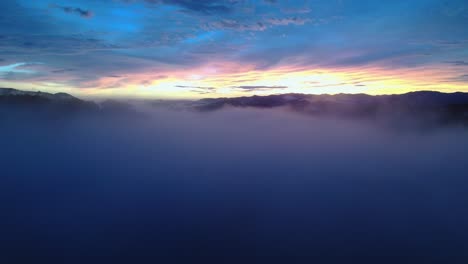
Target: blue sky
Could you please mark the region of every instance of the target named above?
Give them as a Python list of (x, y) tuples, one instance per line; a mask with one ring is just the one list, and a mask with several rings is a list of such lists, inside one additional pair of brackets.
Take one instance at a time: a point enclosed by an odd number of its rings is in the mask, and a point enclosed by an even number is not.
[(397, 93), (415, 90), (468, 91), (468, 2), (461, 0), (372, 1), (368, 0), (209, 0), (203, 1), (181, 0), (104, 0), (49, 1), (6, 0), (0, 3), (0, 9), (4, 13), (0, 17), (0, 85), (14, 88), (72, 92), (86, 96), (199, 97), (210, 97), (289, 92), (320, 93), (354, 92), (381, 93)]

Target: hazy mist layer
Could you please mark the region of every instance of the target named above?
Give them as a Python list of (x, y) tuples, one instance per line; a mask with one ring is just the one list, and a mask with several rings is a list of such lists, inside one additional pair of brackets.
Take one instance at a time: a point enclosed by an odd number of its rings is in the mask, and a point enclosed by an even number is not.
[(166, 110), (159, 108), (144, 116), (114, 116), (48, 120), (24, 116), (2, 120), (0, 162), (1, 166), (0, 195), (2, 246), (0, 257), (12, 263), (117, 263), (287, 263), (349, 263), (353, 260), (372, 263), (462, 263), (468, 259), (468, 166), (468, 131), (462, 128), (446, 127), (428, 130), (391, 128), (360, 120), (347, 120), (335, 118), (315, 118), (277, 109), (247, 109), (227, 108), (214, 112), (202, 113)]

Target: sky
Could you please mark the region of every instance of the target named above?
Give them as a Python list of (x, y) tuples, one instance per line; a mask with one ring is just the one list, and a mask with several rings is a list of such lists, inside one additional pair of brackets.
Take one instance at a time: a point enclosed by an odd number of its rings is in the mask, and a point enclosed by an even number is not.
[(424, 90), (435, 90), (445, 92), (468, 91), (468, 2), (464, 0), (401, 0), (385, 1), (363, 0), (87, 0), (62, 1), (58, 0), (1, 0), (0, 6), (0, 87), (51, 92), (65, 92), (84, 97), (121, 97), (186, 99), (292, 93), (330, 94), (347, 93), (388, 94)]

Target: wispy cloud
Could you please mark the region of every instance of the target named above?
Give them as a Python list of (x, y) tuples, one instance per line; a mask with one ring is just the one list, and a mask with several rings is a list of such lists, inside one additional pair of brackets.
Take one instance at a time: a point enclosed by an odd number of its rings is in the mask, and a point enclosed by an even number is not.
[(72, 72), (76, 70), (74, 69), (56, 69), (58, 70), (53, 70), (50, 72), (55, 73), (61, 73)]
[(16, 63), (8, 65), (2, 66), (0, 66), (0, 79), (7, 80), (27, 80), (41, 76), (44, 76), (44, 73), (38, 71), (34, 69), (30, 69), (36, 65), (42, 65), (42, 63), (34, 62), (19, 62), (21, 63)]
[(307, 18), (290, 17), (288, 18), (272, 18), (267, 20), (268, 23), (272, 25), (279, 25), (284, 26), (292, 24), (297, 25), (303, 25), (308, 22), (312, 20)]
[(221, 0), (169, 0), (120, 0), (126, 2), (145, 2), (149, 4), (161, 5), (162, 4), (178, 6), (182, 8), (186, 11), (198, 13), (200, 14), (211, 15), (228, 13), (232, 11), (233, 6), (237, 1)]
[(247, 31), (264, 31), (270, 28), (277, 26), (299, 25), (303, 25), (313, 20), (306, 18), (289, 17), (285, 18), (269, 18), (261, 20), (255, 21), (244, 21), (233, 19), (224, 19), (211, 22), (203, 26), (206, 30), (215, 30), (219, 29), (224, 30)]
[(235, 86), (231, 88), (239, 89), (247, 91), (265, 90), (287, 89), (289, 87), (285, 86)]
[(468, 83), (468, 74), (463, 74), (465, 75), (461, 75), (454, 77), (443, 80), (446, 82), (464, 83)]
[(468, 62), (464, 61), (447, 61), (446, 63), (456, 66), (468, 66)]
[(67, 13), (79, 15), (81, 17), (86, 18), (90, 18), (94, 15), (92, 11), (83, 9), (81, 8), (68, 6), (52, 5), (52, 7), (60, 9), (64, 12)]

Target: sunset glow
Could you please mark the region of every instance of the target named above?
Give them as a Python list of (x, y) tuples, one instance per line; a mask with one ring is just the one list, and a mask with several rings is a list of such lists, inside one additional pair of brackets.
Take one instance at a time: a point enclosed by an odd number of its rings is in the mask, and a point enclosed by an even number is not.
[[(7, 14), (1, 26), (3, 31), (0, 58), (0, 86), (54, 92), (62, 91), (86, 97), (186, 98), (227, 97), (284, 93), (304, 93), (319, 94), (354, 93), (385, 94), (424, 90), (433, 90), (447, 92), (468, 91), (467, 66), (467, 44), (468, 32), (465, 25), (468, 10), (464, 1), (394, 1), (387, 3), (344, 1), (204, 1), (200, 2), (182, 1), (98, 1), (81, 0), (73, 3), (76, 7), (24, 0), (1, 5)], [(29, 23), (30, 28), (7, 26)]]

